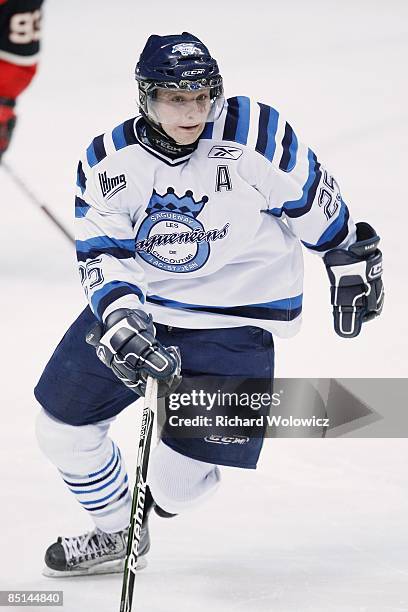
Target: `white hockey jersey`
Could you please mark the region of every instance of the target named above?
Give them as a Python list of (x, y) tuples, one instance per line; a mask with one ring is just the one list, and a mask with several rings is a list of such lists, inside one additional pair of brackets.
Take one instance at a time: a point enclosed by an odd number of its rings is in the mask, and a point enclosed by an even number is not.
[(242, 96), (228, 99), (220, 118), (215, 123), (207, 123), (196, 150), (182, 158), (172, 159), (152, 148), (140, 135), (141, 117), (133, 118), (94, 139), (78, 166), (76, 210), (77, 253), (82, 283), (93, 311), (100, 320), (119, 307), (139, 308), (152, 313), (155, 322), (185, 328), (218, 328), (248, 325), (258, 326), (284, 337), (292, 336), (299, 328), (301, 316), (303, 267), (301, 242), (309, 249), (322, 255), (332, 248), (348, 245), (355, 241), (355, 226), (341, 197), (337, 182), (322, 167), (311, 150), (299, 142), (291, 127), (275, 109)]

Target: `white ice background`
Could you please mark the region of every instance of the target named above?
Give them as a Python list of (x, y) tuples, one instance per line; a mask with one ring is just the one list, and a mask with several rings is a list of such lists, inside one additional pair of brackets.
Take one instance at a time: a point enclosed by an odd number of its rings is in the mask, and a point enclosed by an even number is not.
[[(7, 160), (46, 204), (72, 229), (75, 173), (78, 157), (93, 137), (135, 113), (136, 88), (131, 74), (147, 35), (191, 31), (204, 40), (220, 63), (228, 95), (251, 95), (278, 108), (336, 177), (355, 220), (367, 220), (380, 232), (385, 265), (386, 300), (383, 317), (365, 326), (357, 340), (338, 339), (333, 331), (326, 273), (319, 258), (305, 253), (304, 328), (294, 340), (276, 341), (276, 375), (283, 377), (407, 377), (407, 271), (406, 240), (407, 198), (407, 78), (408, 4), (403, 0), (369, 0), (250, 1), (165, 2), (46, 0), (43, 50), (39, 75), (18, 103), (19, 122)], [(152, 517), (152, 544), (148, 568), (137, 576), (134, 612), (222, 612), (408, 612), (408, 452), (406, 439), (340, 439), (324, 440), (266, 440), (257, 472), (223, 469), (222, 489), (206, 505), (169, 522)], [(76, 269), (74, 253), (67, 241), (0, 169), (1, 393), (0, 469), (1, 473), (0, 539), (1, 553), (0, 589), (63, 589), (66, 612), (110, 612), (119, 609), (121, 576), (50, 580), (41, 576), (43, 551), (59, 535), (73, 535), (90, 528), (89, 520), (37, 448), (32, 427), (38, 408), (31, 392), (58, 339), (85, 304)], [(138, 407), (132, 406), (119, 417), (111, 432), (123, 450), (131, 475), (135, 463)]]

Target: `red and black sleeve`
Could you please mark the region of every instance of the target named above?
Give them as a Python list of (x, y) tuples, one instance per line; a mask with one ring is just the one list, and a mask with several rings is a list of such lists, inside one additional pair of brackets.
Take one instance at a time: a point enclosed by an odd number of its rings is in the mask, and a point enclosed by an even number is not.
[(0, 98), (9, 99), (15, 99), (28, 85), (36, 72), (40, 43), (41, 6), (44, 0), (0, 0)]

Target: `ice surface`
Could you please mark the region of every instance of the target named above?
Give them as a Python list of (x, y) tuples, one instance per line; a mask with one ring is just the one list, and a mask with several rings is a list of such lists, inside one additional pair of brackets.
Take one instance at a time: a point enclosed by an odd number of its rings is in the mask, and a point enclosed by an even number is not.
[[(148, 5), (126, 0), (114, 3), (46, 0), (43, 56), (38, 77), (19, 102), (19, 122), (8, 161), (71, 229), (74, 176), (78, 157), (91, 138), (135, 112), (136, 89), (131, 78), (135, 60), (148, 34), (190, 30), (203, 38), (220, 61), (228, 95), (250, 94), (279, 108), (337, 178), (355, 219), (370, 221), (380, 232), (385, 258), (387, 300), (382, 318), (366, 326), (358, 340), (338, 339), (332, 330), (327, 279), (319, 259), (306, 254), (304, 329), (294, 340), (277, 342), (277, 376), (346, 377), (407, 377), (406, 266), (405, 262), (407, 101), (406, 81), (408, 10), (406, 2), (394, 0), (383, 3), (322, 0), (284, 3), (273, 1), (191, 3), (181, 0), (174, 4), (158, 0)], [(133, 610), (176, 612), (187, 610), (222, 612), (408, 612), (407, 449), (406, 440), (266, 440), (258, 471), (223, 470), (223, 487), (206, 505), (170, 522), (153, 517), (153, 544), (147, 569), (138, 576)], [(52, 580), (41, 577), (43, 549), (60, 534), (72, 535), (90, 527), (87, 518), (37, 448), (33, 431), (37, 407), (31, 391), (60, 336), (84, 305), (71, 246), (0, 170), (2, 219), (0, 241), (2, 372), (2, 412), (5, 420), (0, 432), (2, 558), (0, 589), (64, 589), (66, 612), (95, 610), (105, 612), (118, 609), (121, 576)], [(112, 434), (122, 447), (131, 475), (135, 459), (137, 409), (130, 407), (113, 426)]]

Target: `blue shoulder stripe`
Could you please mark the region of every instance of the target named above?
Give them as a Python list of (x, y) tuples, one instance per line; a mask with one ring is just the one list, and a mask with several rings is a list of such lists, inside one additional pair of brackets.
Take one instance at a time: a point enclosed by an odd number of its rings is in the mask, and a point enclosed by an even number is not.
[(305, 247), (318, 252), (326, 251), (337, 247), (347, 237), (348, 233), (349, 211), (347, 206), (342, 200), (340, 211), (337, 217), (325, 231), (316, 244), (312, 244), (302, 241)]
[(76, 240), (77, 261), (85, 261), (89, 259), (93, 259), (101, 255), (110, 255), (120, 259), (124, 259), (133, 258), (135, 255), (135, 243), (133, 239), (123, 240), (113, 238), (106, 236), (99, 236), (83, 241)]
[(93, 139), (92, 143), (88, 147), (86, 152), (88, 164), (92, 167), (96, 165), (106, 157), (106, 152), (103, 141), (104, 136), (103, 134)]
[(236, 133), (235, 138), (236, 142), (245, 145), (247, 144), (250, 122), (250, 102), (249, 98), (244, 96), (237, 97), (239, 108), (238, 121)]
[(303, 187), (301, 197), (297, 200), (284, 202), (283, 209), (287, 216), (293, 218), (299, 217), (307, 213), (311, 209), (321, 177), (320, 163), (318, 162), (315, 154), (309, 149), (308, 153), (309, 167), (308, 177)]
[(213, 134), (214, 123), (213, 122), (209, 122), (205, 124), (205, 127), (203, 132), (201, 136), (201, 139), (211, 139)]
[(279, 113), (274, 109), (262, 103), (258, 103), (260, 110), (260, 114), (258, 128), (258, 137), (255, 149), (270, 161), (272, 161), (276, 147), (276, 139), (275, 141), (278, 125)]
[(125, 121), (125, 122), (114, 128), (112, 132), (112, 139), (116, 150), (119, 150), (133, 144), (138, 144), (134, 129), (134, 124), (135, 118), (132, 118)]
[(137, 144), (137, 140), (134, 128), (134, 124), (135, 118), (131, 118), (124, 122), (123, 127), (123, 131), (124, 135), (127, 145), (130, 145)]
[(240, 96), (238, 97), (234, 97), (228, 100), (228, 109), (224, 127), (223, 140), (232, 141), (245, 145), (247, 144), (249, 130), (250, 114), (250, 99), (244, 96)]
[(228, 100), (228, 108), (225, 122), (224, 127), (223, 136), (223, 140), (234, 141), (238, 120), (238, 109), (239, 109), (237, 96)]
[(290, 172), (296, 164), (296, 158), (298, 147), (298, 143), (297, 138), (293, 130), (290, 125), (286, 121), (285, 127), (285, 131), (284, 136), (282, 141), (283, 151), (279, 166), (280, 169), (286, 172)]
[(111, 281), (95, 292), (91, 299), (92, 308), (97, 317), (101, 320), (104, 312), (108, 306), (119, 298), (126, 295), (136, 295), (142, 304), (144, 303), (145, 299), (142, 290), (135, 285), (121, 281)]
[(123, 123), (113, 129), (112, 134), (112, 139), (116, 150), (119, 150), (127, 146), (126, 143), (124, 136), (123, 129)]

